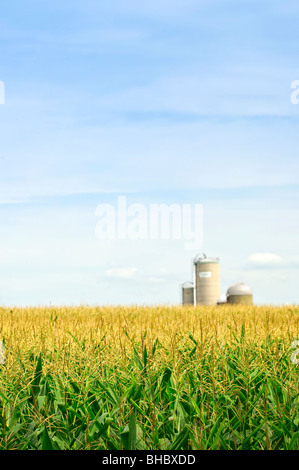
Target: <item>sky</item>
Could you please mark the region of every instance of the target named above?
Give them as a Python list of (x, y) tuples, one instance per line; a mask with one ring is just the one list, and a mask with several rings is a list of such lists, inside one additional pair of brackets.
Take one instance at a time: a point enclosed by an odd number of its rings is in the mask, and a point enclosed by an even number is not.
[[(69, 1), (16, 0), (0, 6), (0, 80), (4, 96), (0, 106), (0, 306), (59, 305), (179, 304), (181, 300), (181, 284), (193, 278), (193, 260), (199, 251), (220, 259), (221, 293), (236, 282), (244, 282), (252, 288), (255, 304), (299, 304), (299, 158), (298, 141), (299, 119), (299, 95), (299, 63), (299, 3), (294, 0), (242, 0), (155, 0)], [(202, 236), (197, 246), (187, 249), (185, 237), (162, 239), (102, 238), (97, 235), (98, 207), (107, 204), (117, 212), (119, 197), (125, 197), (129, 207), (138, 204), (148, 215), (151, 204), (202, 206)]]

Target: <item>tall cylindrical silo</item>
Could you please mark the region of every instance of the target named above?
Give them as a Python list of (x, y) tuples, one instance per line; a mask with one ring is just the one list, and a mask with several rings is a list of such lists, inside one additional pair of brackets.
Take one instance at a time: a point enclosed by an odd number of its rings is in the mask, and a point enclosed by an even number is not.
[(195, 305), (216, 305), (220, 295), (220, 267), (219, 258), (207, 258), (205, 254), (202, 254), (197, 256), (194, 260), (195, 284)]
[(194, 305), (194, 284), (191, 282), (187, 282), (182, 285), (182, 305)]

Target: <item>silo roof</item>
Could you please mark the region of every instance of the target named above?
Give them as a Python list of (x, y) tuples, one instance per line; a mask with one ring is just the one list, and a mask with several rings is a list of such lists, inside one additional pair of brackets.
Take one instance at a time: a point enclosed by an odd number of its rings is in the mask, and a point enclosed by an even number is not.
[(201, 263), (219, 263), (219, 258), (206, 257), (206, 255), (204, 254), (198, 254), (194, 259), (194, 264)]
[(194, 283), (192, 281), (188, 281), (182, 284), (182, 288), (192, 288), (194, 287)]
[(244, 283), (243, 282), (239, 282), (235, 284), (228, 288), (227, 292), (227, 296), (234, 295), (252, 295), (252, 291), (250, 287)]

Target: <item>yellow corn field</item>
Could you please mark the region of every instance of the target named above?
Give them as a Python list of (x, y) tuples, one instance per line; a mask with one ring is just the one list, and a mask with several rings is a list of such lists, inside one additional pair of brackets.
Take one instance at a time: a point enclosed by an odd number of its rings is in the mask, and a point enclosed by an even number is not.
[(295, 358), (294, 341), (299, 338), (299, 308), (295, 306), (234, 306), (223, 305), (210, 307), (154, 306), (68, 307), (0, 308), (0, 337), (5, 347), (5, 362), (0, 367), (0, 401), (3, 419), (0, 425), (0, 449), (212, 449), (299, 449), (298, 374), (299, 367), (291, 357)]

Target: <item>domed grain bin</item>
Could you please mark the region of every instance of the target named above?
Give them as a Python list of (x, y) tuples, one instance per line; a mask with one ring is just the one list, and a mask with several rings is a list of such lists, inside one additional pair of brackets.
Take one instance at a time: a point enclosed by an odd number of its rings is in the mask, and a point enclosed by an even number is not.
[(182, 285), (182, 305), (194, 305), (194, 284), (191, 282), (187, 282)]
[(253, 295), (250, 287), (245, 284), (242, 282), (238, 282), (230, 287), (227, 291), (227, 299), (228, 303), (233, 304), (237, 304), (252, 305), (253, 303)]
[(194, 258), (195, 276), (195, 305), (216, 305), (218, 299), (220, 295), (220, 269), (219, 258), (207, 258), (205, 254), (201, 254)]

